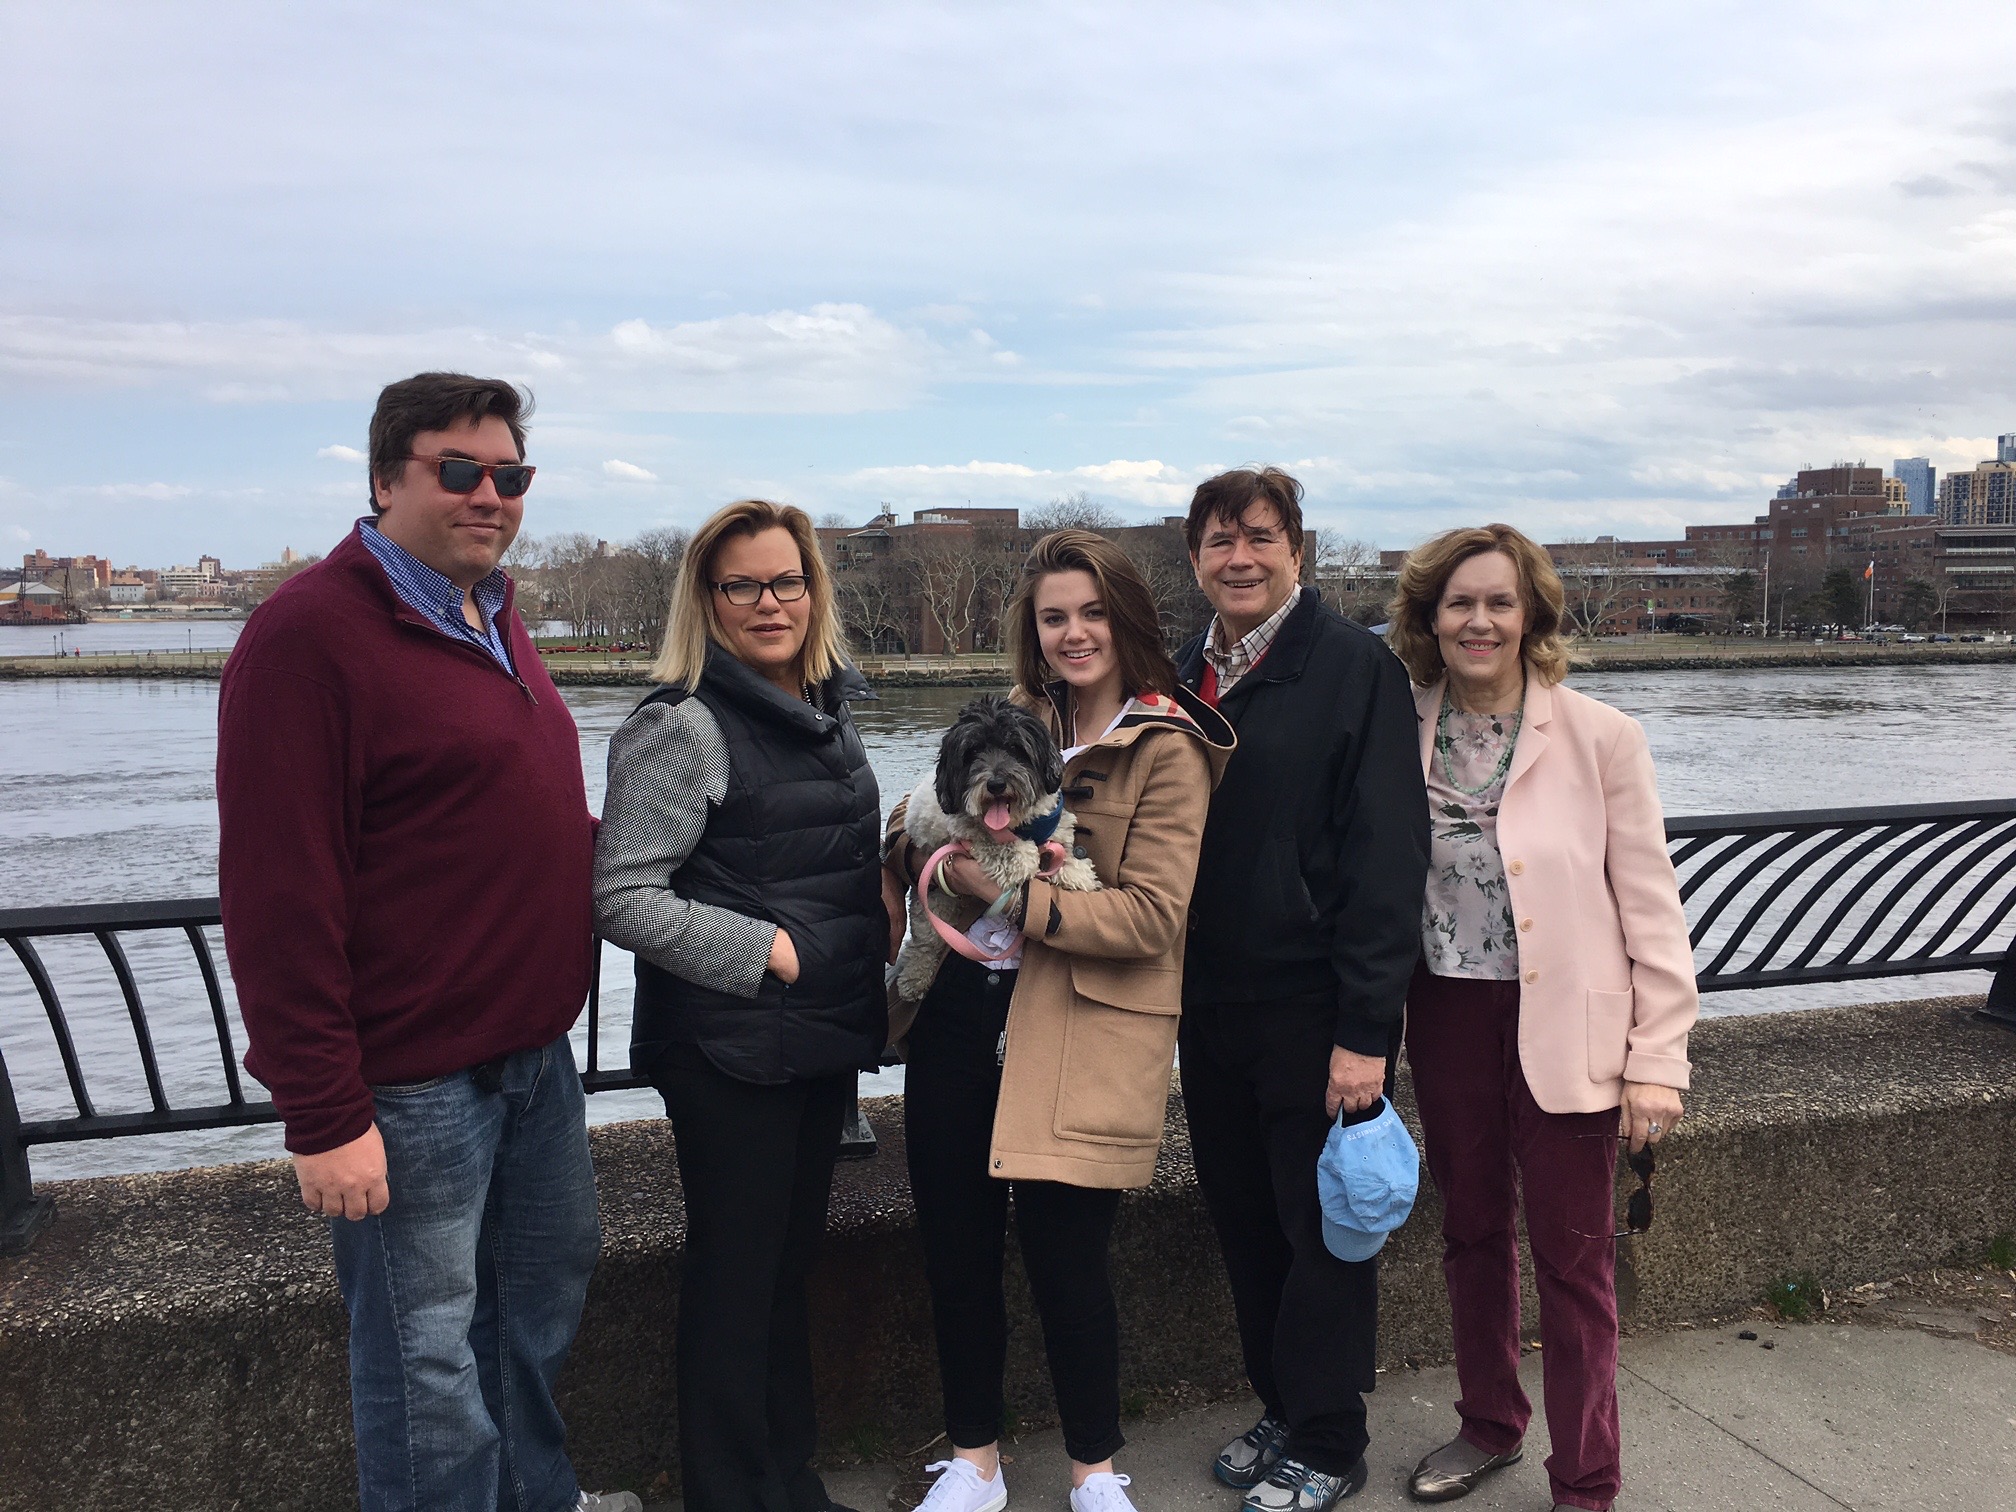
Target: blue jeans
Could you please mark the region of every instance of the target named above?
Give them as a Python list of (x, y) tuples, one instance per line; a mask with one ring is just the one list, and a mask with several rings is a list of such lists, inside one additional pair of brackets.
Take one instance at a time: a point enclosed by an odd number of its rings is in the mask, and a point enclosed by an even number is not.
[(376, 1087), (377, 1123), (386, 1148), (391, 1205), (376, 1218), (332, 1221), (336, 1267), (350, 1315), (351, 1388), (362, 1512), (561, 1512), (574, 1507), (579, 1493), (551, 1388), (574, 1338), (599, 1246), (599, 1225), (582, 1090), (569, 1042), (564, 1038), (506, 1059), (499, 1090), (485, 1091), (466, 1070), (417, 1084)]

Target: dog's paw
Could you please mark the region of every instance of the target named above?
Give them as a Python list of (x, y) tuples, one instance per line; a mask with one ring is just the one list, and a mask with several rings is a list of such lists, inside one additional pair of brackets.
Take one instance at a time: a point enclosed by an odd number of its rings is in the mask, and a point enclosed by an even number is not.
[(1067, 891), (1092, 891), (1101, 889), (1103, 885), (1089, 859), (1074, 857), (1065, 862), (1052, 881), (1055, 886)]

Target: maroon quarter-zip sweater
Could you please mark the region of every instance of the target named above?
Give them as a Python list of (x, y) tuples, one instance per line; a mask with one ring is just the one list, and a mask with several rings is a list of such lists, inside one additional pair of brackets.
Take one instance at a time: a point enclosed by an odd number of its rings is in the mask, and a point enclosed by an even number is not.
[(375, 1116), (370, 1085), (426, 1080), (552, 1041), (570, 1028), (588, 991), (592, 937), (592, 821), (587, 809), (577, 732), (508, 597), (499, 617), (518, 672), (514, 678), (480, 647), (448, 637), (405, 604), (354, 531), (326, 559), (293, 577), (251, 616), (226, 666), (221, 689), (217, 784), (221, 825), (219, 871), (225, 943), (249, 1040), (245, 1067), (271, 1090), (293, 1153), (326, 1152), (366, 1133)]

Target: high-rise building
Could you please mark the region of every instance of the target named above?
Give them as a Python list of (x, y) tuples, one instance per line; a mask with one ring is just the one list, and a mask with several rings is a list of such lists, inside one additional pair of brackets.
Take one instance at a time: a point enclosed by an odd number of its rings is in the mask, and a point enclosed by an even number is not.
[(1956, 526), (2016, 526), (2016, 461), (1983, 461), (1969, 472), (1948, 474), (1939, 488), (1939, 515), (1946, 524)]
[(1914, 457), (1893, 460), (1892, 472), (1894, 477), (1905, 485), (1911, 515), (1930, 515), (1936, 512), (1936, 492), (1937, 470), (1926, 457)]
[(2008, 433), (1997, 436), (1997, 461), (2016, 462), (2016, 433)]

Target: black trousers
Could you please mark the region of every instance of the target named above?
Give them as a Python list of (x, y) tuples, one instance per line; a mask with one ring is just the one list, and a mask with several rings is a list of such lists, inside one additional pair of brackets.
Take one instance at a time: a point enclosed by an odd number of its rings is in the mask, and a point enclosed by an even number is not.
[(1324, 1473), (1343, 1474), (1363, 1455), (1369, 1442), (1363, 1394), (1374, 1389), (1377, 1321), (1377, 1257), (1351, 1264), (1331, 1256), (1322, 1239), (1315, 1166), (1331, 1125), (1323, 1108), (1337, 1008), (1329, 996), (1281, 1003), (1186, 1006), (1179, 1034), (1181, 1081), (1196, 1174), (1225, 1259), (1249, 1382), (1266, 1407), (1289, 1422), (1288, 1454)]
[(1012, 1191), (1021, 1252), (1041, 1325), (1067, 1453), (1082, 1464), (1106, 1461), (1125, 1443), (1119, 1426), (1118, 1317), (1108, 1272), (1108, 1249), (1120, 1193), (1041, 1181), (1002, 1181), (989, 1176), (990, 1141), (1001, 1076), (998, 1051), (1016, 975), (948, 956), (910, 1034), (904, 1098), (909, 1174), (925, 1254), (949, 1440), (955, 1447), (976, 1448), (994, 1443), (1001, 1435), (1007, 1331), (1003, 1278), (1008, 1207)]
[(805, 1279), (825, 1223), (835, 1159), (854, 1072), (770, 1087), (741, 1082), (716, 1069), (696, 1046), (669, 1046), (649, 1069), (673, 1125), (687, 1224), (677, 1335), (677, 1378), (684, 1505), (692, 1512), (821, 1512), (830, 1505), (822, 1481), (809, 1466), (817, 1438)]

